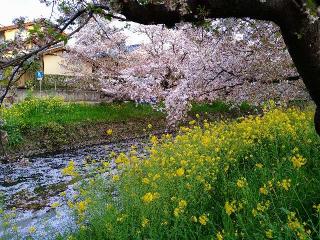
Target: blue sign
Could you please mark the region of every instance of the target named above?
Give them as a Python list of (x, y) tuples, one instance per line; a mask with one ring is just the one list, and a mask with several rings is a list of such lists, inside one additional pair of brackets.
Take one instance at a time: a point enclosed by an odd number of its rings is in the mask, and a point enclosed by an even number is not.
[(37, 71), (36, 73), (36, 77), (38, 80), (42, 80), (44, 77), (44, 72), (42, 71)]

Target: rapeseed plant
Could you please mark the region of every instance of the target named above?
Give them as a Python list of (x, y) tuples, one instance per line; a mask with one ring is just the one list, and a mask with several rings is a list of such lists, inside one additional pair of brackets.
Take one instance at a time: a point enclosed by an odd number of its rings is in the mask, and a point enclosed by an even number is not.
[(85, 209), (87, 225), (87, 229), (79, 230), (73, 235), (77, 239), (245, 239), (319, 239), (320, 230), (320, 180), (320, 141), (313, 128), (312, 111), (293, 108), (287, 109), (273, 108), (264, 110), (262, 115), (212, 123), (205, 121), (201, 126), (196, 123), (200, 120), (190, 122), (188, 127), (182, 127), (176, 136), (166, 135), (159, 137), (152, 136), (149, 156), (139, 157), (136, 153), (113, 156), (118, 168), (119, 180), (111, 181), (97, 174), (94, 184), (83, 184), (86, 194), (79, 199), (91, 198)]

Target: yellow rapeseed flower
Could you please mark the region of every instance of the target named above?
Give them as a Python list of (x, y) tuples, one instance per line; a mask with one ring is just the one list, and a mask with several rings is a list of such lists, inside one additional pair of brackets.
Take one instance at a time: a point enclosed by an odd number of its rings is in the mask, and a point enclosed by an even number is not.
[(268, 190), (265, 184), (264, 185), (264, 186), (259, 188), (259, 192), (264, 195), (267, 195), (268, 194)]
[(112, 179), (114, 183), (115, 182), (116, 182), (120, 180), (120, 179), (119, 175), (113, 175)]
[(236, 212), (236, 201), (234, 200), (230, 202), (228, 201), (226, 201), (225, 206), (225, 210), (227, 214), (228, 215), (230, 216), (231, 214)]
[(316, 205), (313, 205), (313, 207), (316, 211), (316, 212), (320, 214), (320, 204)]
[(111, 134), (112, 136), (113, 130), (112, 129), (108, 129), (107, 131), (106, 129), (106, 134), (110, 136)]
[(269, 239), (273, 239), (273, 230), (269, 229), (265, 232), (266, 237)]
[(51, 204), (51, 208), (56, 208), (60, 206), (60, 203), (58, 202), (53, 202), (55, 203)]
[(296, 154), (298, 155), (292, 157), (291, 159), (292, 165), (293, 163), (294, 168), (298, 169), (302, 167), (302, 166), (306, 164), (306, 162), (307, 162), (305, 158), (299, 154)]
[(175, 208), (174, 211), (174, 215), (175, 217), (179, 217), (182, 212), (183, 214), (183, 210), (179, 208)]
[(182, 199), (181, 201), (180, 199), (178, 206), (179, 204), (179, 208), (185, 208), (187, 206), (187, 202), (186, 201)]
[(258, 203), (255, 210), (254, 208), (252, 211), (253, 216), (256, 217), (258, 214), (259, 213), (261, 214), (268, 210), (270, 206), (270, 202), (268, 199), (267, 201)]
[(74, 207), (78, 212), (81, 215), (83, 215), (85, 212), (89, 204), (90, 200), (86, 199), (87, 200), (83, 200), (78, 202), (74, 205)]
[(241, 178), (237, 180), (236, 184), (238, 188), (243, 188), (247, 186), (248, 184), (246, 178), (242, 177)]
[(121, 152), (115, 160), (115, 163), (120, 164), (125, 164), (129, 162), (129, 160), (126, 154), (122, 153)]
[(75, 163), (72, 159), (72, 161), (70, 161), (66, 167), (62, 169), (62, 173), (63, 175), (74, 176), (72, 177), (78, 176), (78, 174), (75, 170)]
[(193, 120), (189, 122), (189, 125), (193, 125), (197, 122), (194, 120)]
[(176, 170), (176, 175), (180, 177), (184, 175), (185, 174), (185, 170), (182, 168), (180, 168)]
[(31, 226), (30, 228), (29, 226), (28, 233), (31, 234), (35, 233), (37, 229), (35, 228), (37, 227)]
[(110, 166), (110, 162), (104, 161), (102, 164), (104, 168), (109, 168)]
[(154, 135), (152, 135), (150, 141), (153, 145), (154, 145), (158, 144), (159, 140), (158, 142), (158, 137)]
[(147, 178), (143, 178), (142, 181), (142, 183), (147, 184), (151, 183), (149, 182), (151, 181)]
[(157, 199), (158, 197), (159, 199), (159, 193), (155, 193), (150, 192), (146, 193), (142, 198), (142, 201), (145, 203), (149, 203)]
[(261, 163), (256, 163), (255, 166), (257, 169), (262, 169), (263, 168), (263, 164)]
[(288, 191), (291, 185), (291, 179), (284, 179), (280, 182), (279, 180), (278, 183), (277, 183), (279, 187), (283, 188), (284, 190)]
[(199, 223), (202, 225), (206, 225), (209, 219), (208, 219), (207, 215), (203, 214), (200, 216), (199, 217)]
[(144, 229), (148, 224), (149, 226), (149, 221), (150, 223), (149, 219), (145, 218), (143, 218), (141, 225)]
[(219, 231), (216, 235), (217, 240), (223, 240), (223, 236), (221, 232)]
[(289, 228), (297, 235), (300, 240), (305, 240), (309, 239), (308, 235), (310, 232), (310, 231), (305, 229), (305, 223), (301, 223), (297, 217), (295, 212), (290, 212), (287, 217), (288, 219), (288, 223), (287, 223)]

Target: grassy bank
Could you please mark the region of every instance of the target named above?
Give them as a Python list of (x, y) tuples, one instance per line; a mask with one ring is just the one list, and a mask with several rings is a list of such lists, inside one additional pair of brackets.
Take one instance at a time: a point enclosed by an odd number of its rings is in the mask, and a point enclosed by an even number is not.
[[(115, 158), (119, 172), (108, 181), (99, 175), (82, 185), (79, 198), (74, 202), (68, 204), (75, 210), (80, 230), (62, 239), (237, 239), (320, 239), (320, 180), (320, 141), (314, 130), (312, 121), (313, 111), (294, 109), (273, 109), (264, 111), (264, 116), (251, 116), (231, 121), (224, 121), (213, 123), (203, 122), (203, 128), (198, 126), (197, 120), (191, 121), (189, 127), (183, 127), (177, 136), (165, 135), (160, 139), (152, 136), (151, 141), (150, 157), (140, 159), (136, 155), (134, 146), (129, 156), (122, 154)], [(64, 173), (76, 176), (76, 170), (70, 165)], [(103, 163), (98, 172), (109, 171), (109, 164)]]
[[(106, 135), (105, 130), (112, 128), (118, 128), (123, 130), (123, 125), (127, 123), (129, 127), (131, 122), (137, 122), (138, 125), (144, 121), (144, 126), (140, 126), (141, 132), (149, 122), (153, 122), (157, 119), (165, 118), (163, 114), (154, 110), (150, 106), (144, 105), (137, 106), (133, 103), (96, 104), (78, 103), (65, 103), (62, 99), (56, 98), (40, 99), (32, 98), (23, 102), (14, 105), (10, 108), (2, 109), (2, 117), (6, 123), (3, 129), (7, 131), (9, 136), (9, 140), (8, 149), (13, 151), (24, 145), (29, 144), (33, 141), (39, 141), (43, 140), (43, 146), (37, 145), (37, 147), (52, 147), (67, 144), (69, 140), (88, 136), (96, 134), (97, 136)], [(78, 139), (80, 143), (86, 139)], [(82, 133), (81, 137), (76, 133)], [(115, 126), (118, 122), (119, 126)]]
[[(88, 143), (97, 143), (106, 139), (113, 140), (128, 137), (133, 137), (146, 132), (148, 124), (152, 125), (152, 131), (162, 130), (166, 128), (165, 114), (155, 110), (150, 105), (137, 105), (131, 102), (123, 103), (98, 104), (78, 103), (67, 103), (59, 98), (47, 98), (43, 99), (29, 98), (26, 101), (16, 104), (9, 108), (1, 110), (1, 115), (6, 123), (2, 130), (8, 131), (9, 141), (7, 148), (9, 152), (20, 152), (26, 149), (41, 149), (51, 151), (58, 150), (63, 146), (74, 145)], [(223, 117), (235, 117), (255, 110), (247, 104), (241, 104), (237, 109), (228, 104), (219, 101), (209, 104), (195, 104), (190, 112), (190, 116), (194, 116), (199, 113), (209, 119), (215, 120)], [(108, 136), (105, 131), (108, 129), (114, 130), (112, 136)]]

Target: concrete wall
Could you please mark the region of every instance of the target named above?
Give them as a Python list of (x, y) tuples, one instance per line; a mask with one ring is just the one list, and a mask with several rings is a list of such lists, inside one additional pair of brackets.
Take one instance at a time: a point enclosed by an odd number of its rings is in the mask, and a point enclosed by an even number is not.
[[(64, 98), (65, 101), (76, 102), (84, 101), (89, 102), (100, 102), (104, 99), (101, 98), (100, 92), (94, 91), (81, 91), (61, 90), (57, 90), (56, 92), (53, 90), (47, 90), (41, 92), (41, 95), (39, 91), (35, 91), (31, 94), (36, 97), (49, 97), (58, 96)], [(25, 99), (28, 95), (28, 91), (23, 89), (17, 89), (15, 95), (15, 101), (21, 101)]]
[[(77, 73), (71, 71), (65, 67), (63, 66), (66, 65), (66, 64), (62, 54), (64, 53), (60, 51), (53, 54), (48, 54), (43, 56), (43, 62), (44, 74), (47, 75), (57, 75), (74, 76), (78, 76), (90, 74), (92, 73), (92, 66), (88, 64), (84, 63), (81, 64), (81, 67), (82, 71), (76, 72)], [(77, 68), (79, 68), (78, 65)]]
[[(6, 41), (13, 40), (15, 39), (15, 35), (19, 29), (10, 29), (12, 30), (7, 30), (4, 32), (4, 36)], [(27, 30), (23, 30), (23, 36), (27, 37), (27, 33), (28, 34)], [(33, 26), (28, 26), (27, 28), (28, 30), (33, 28)]]

